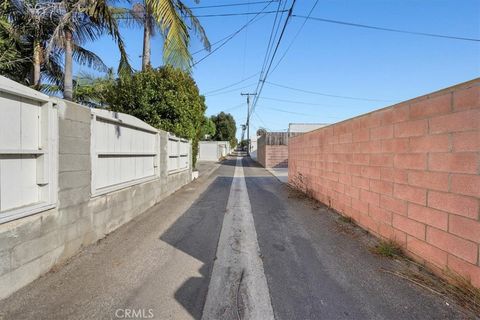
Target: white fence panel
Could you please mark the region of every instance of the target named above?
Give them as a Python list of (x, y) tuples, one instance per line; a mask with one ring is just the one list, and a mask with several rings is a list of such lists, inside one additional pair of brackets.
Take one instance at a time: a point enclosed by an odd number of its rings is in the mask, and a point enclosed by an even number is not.
[(181, 140), (179, 143), (180, 152), (179, 163), (179, 168), (181, 169), (185, 169), (189, 167), (189, 154), (190, 146), (189, 142), (185, 140)]
[(0, 76), (0, 223), (38, 212), (54, 206), (56, 202), (57, 168), (58, 155), (57, 148), (58, 141), (57, 134), (58, 127), (57, 112), (48, 96)]
[(101, 194), (145, 181), (158, 176), (159, 146), (159, 138), (158, 131), (154, 128), (132, 116), (98, 109), (92, 109), (93, 118), (92, 123), (92, 195)]
[(178, 162), (179, 154), (179, 147), (178, 142), (179, 144), (179, 139), (173, 135), (169, 135), (168, 140), (168, 170), (169, 172), (178, 170), (179, 168)]
[(230, 147), (228, 141), (199, 141), (199, 148), (198, 161), (218, 161), (222, 157), (227, 156), (230, 152)]
[(187, 140), (179, 138), (173, 135), (169, 134), (168, 141), (168, 169), (169, 173), (185, 170), (189, 168), (190, 162), (190, 142)]

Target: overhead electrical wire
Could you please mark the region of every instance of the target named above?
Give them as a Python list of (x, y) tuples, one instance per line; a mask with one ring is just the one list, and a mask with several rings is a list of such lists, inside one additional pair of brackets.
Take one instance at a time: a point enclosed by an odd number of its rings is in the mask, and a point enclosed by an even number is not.
[(393, 102), (396, 100), (388, 100), (372, 98), (368, 98), (356, 97), (340, 95), (336, 95), (325, 93), (307, 90), (292, 87), (280, 84), (267, 81), (265, 81), (267, 84), (282, 88), (283, 88), (300, 92), (317, 95), (336, 98), (354, 100), (368, 101), (377, 102)]
[(288, 12), (288, 14), (285, 20), (283, 27), (272, 55), (268, 67), (265, 72), (263, 79), (259, 79), (260, 85), (259, 90), (256, 92), (257, 94), (254, 99), (251, 112), (253, 112), (254, 111), (260, 97), (266, 80), (269, 74), (269, 72), (281, 42), (285, 33), (286, 28), (289, 21), (292, 15), (293, 9), (296, 3), (296, 0), (293, 0), (292, 4)]
[[(275, 17), (270, 34), (267, 46), (267, 48), (262, 65), (262, 67), (260, 73), (259, 81), (256, 89), (255, 92), (257, 92), (260, 84), (260, 81), (263, 77), (270, 53), (273, 47), (273, 40), (276, 39), (277, 34), (280, 26), (281, 17), (281, 15), (279, 20), (278, 18), (278, 13), (280, 13), (280, 7), (282, 3), (282, 0), (278, 3), (277, 11), (277, 15), (276, 13)], [(283, 10), (284, 10), (287, 3), (287, 0), (285, 0)], [(279, 22), (277, 27), (277, 18)], [(275, 30), (276, 27), (276, 32)]]
[(245, 81), (250, 79), (256, 76), (260, 72), (258, 72), (254, 74), (249, 76), (250, 77), (244, 78), (244, 79), (234, 83), (228, 85), (217, 89), (211, 90), (203, 94), (206, 95), (207, 95), (230, 88), (238, 84), (245, 82)]
[(296, 115), (308, 116), (312, 116), (312, 114), (303, 113), (290, 111), (277, 108), (265, 106), (262, 106), (262, 108), (264, 108), (279, 112), (284, 113)]
[(208, 53), (208, 54), (193, 63), (193, 67), (199, 63), (204, 60), (222, 47), (226, 44), (244, 29), (251, 23), (260, 15), (266, 12), (265, 10), (270, 4), (274, 2), (273, 0), (272, 0), (258, 13), (244, 25), (239, 29), (233, 33), (222, 43), (216, 48)]
[(270, 131), (268, 127), (261, 117), (260, 117), (258, 113), (254, 111), (253, 114), (254, 112), (254, 114), (260, 121), (263, 125), (266, 130), (267, 128), (267, 131)]
[(225, 111), (230, 111), (236, 109), (237, 109), (246, 105), (246, 104), (247, 103), (243, 102), (241, 104), (222, 110)]
[(275, 101), (280, 102), (290, 103), (297, 104), (315, 106), (325, 107), (340, 108), (345, 108), (344, 106), (332, 105), (328, 105), (321, 103), (314, 103), (302, 101), (291, 100), (283, 99), (268, 97), (262, 97), (262, 99), (267, 100)]
[(218, 92), (213, 94), (204, 94), (204, 96), (212, 97), (213, 96), (222, 95), (228, 93), (237, 91), (243, 89), (248, 88), (256, 84), (256, 82), (254, 82), (247, 85), (240, 87), (225, 91)]
[[(307, 113), (303, 113), (291, 111), (273, 107), (265, 106), (262, 105), (262, 108), (269, 109), (271, 110), (294, 115), (308, 116), (310, 117), (314, 116), (318, 116), (318, 114)], [(323, 118), (337, 119), (341, 119), (339, 117), (327, 116), (326, 117), (323, 113), (321, 116)]]
[[(270, 2), (272, 1), (255, 1), (257, 2), (241, 3), (236, 3), (228, 4), (216, 5), (198, 6), (192, 6), (191, 9), (194, 10), (198, 9), (217, 8), (226, 7), (243, 6), (248, 5), (261, 4)], [(275, 2), (279, 0), (274, 0)]]
[[(377, 26), (355, 23), (351, 22), (328, 19), (317, 17), (311, 17), (310, 15), (309, 19), (321, 22), (329, 23), (361, 28), (371, 29), (375, 30), (391, 32), (423, 36), (439, 38), (444, 38), (454, 40), (469, 41), (476, 42), (480, 42), (480, 39), (447, 35), (430, 33), (404, 30)], [(293, 17), (302, 18), (307, 18), (306, 16), (300, 15), (292, 15)]]
[(236, 16), (254, 15), (263, 14), (270, 14), (277, 13), (277, 11), (261, 11), (257, 12), (252, 12), (232, 13), (225, 13), (211, 14), (199, 15), (195, 15), (195, 17), (200, 18), (217, 17)]
[(285, 57), (287, 53), (293, 45), (297, 38), (300, 34), (309, 18), (317, 5), (319, 1), (320, 0), (316, 0), (314, 4), (310, 10), (307, 16), (300, 27), (290, 43), (287, 47), (287, 48), (282, 55), (273, 68), (271, 73), (273, 73), (274, 72)]
[[(255, 20), (255, 18), (249, 21), (239, 29), (228, 35), (218, 40), (211, 44), (211, 46), (214, 46), (219, 43), (227, 39), (232, 38), (238, 33), (248, 26), (249, 25), (254, 23), (260, 20), (263, 16), (261, 17)], [(192, 53), (192, 56), (204, 51), (207, 51), (207, 49), (203, 48), (200, 49)]]

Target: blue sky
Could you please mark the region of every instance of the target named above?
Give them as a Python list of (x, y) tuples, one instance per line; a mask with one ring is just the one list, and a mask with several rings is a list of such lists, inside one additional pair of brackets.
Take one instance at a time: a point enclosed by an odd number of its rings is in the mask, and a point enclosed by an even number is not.
[[(252, 133), (261, 126), (271, 130), (286, 130), (289, 122), (335, 122), (478, 77), (480, 73), (480, 42), (469, 42), (372, 30), (308, 20), (305, 26), (276, 70), (269, 75), (267, 81), (291, 87), (335, 95), (373, 99), (382, 101), (370, 101), (336, 98), (310, 94), (266, 84), (251, 121)], [(361, 0), (320, 0), (311, 16), (391, 28), (472, 38), (480, 38), (480, 0)], [(269, 14), (250, 25), (224, 46), (196, 66), (192, 74), (202, 94), (250, 78), (231, 88), (206, 96), (208, 116), (223, 111), (231, 112), (239, 125), (245, 122), (247, 112), (244, 98), (239, 93), (255, 90), (275, 15)], [(212, 43), (232, 33), (243, 25), (254, 16), (205, 17), (200, 19)], [(130, 58), (134, 68), (140, 68), (142, 47), (142, 29), (122, 29)], [(108, 38), (86, 45), (101, 57), (107, 65), (117, 67), (118, 55), (114, 45)], [(218, 13), (259, 12), (265, 4), (253, 4), (243, 6), (214, 9), (199, 9), (194, 12), (199, 15)], [(277, 59), (282, 56), (305, 19), (293, 17), (288, 25), (277, 55)], [(161, 37), (155, 37), (152, 43), (152, 62), (154, 66), (162, 65)], [(307, 15), (315, 0), (298, 0), (293, 14)], [(247, 0), (203, 0), (198, 6), (191, 0), (185, 0), (192, 7), (210, 5), (247, 2)], [(194, 39), (191, 46), (193, 52), (202, 48), (198, 40)], [(194, 60), (201, 59), (207, 52), (202, 52), (194, 55)], [(278, 4), (274, 3), (266, 10), (274, 10)]]

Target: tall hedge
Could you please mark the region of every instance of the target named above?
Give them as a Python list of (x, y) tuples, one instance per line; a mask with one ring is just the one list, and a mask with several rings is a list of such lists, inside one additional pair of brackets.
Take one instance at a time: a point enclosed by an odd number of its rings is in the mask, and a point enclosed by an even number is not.
[(213, 140), (220, 141), (229, 141), (232, 148), (236, 146), (237, 142), (236, 135), (236, 123), (234, 118), (230, 113), (220, 112), (219, 114), (211, 116), (211, 120), (215, 125), (216, 131), (213, 137)]
[(110, 86), (106, 95), (107, 102), (112, 110), (129, 114), (138, 118), (157, 128), (170, 132), (178, 136), (192, 140), (192, 162), (195, 167), (198, 144), (201, 133), (206, 107), (204, 97), (200, 95), (197, 85), (189, 74), (181, 70), (168, 66), (136, 73), (131, 76), (120, 77)]

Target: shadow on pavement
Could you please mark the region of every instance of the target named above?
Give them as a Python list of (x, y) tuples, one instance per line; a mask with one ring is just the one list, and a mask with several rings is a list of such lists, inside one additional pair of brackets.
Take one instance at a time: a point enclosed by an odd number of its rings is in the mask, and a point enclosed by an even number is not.
[[(216, 252), (218, 240), (220, 233), (226, 208), (233, 176), (233, 168), (229, 167), (225, 168), (221, 168), (220, 176), (216, 177), (207, 189), (177, 221), (165, 232), (160, 236), (160, 240), (164, 241), (187, 254), (204, 263), (199, 272), (202, 277), (192, 277), (183, 283), (181, 287), (175, 292), (175, 299), (196, 319), (201, 319), (203, 308), (205, 302)], [(221, 162), (226, 166), (235, 166), (235, 159), (231, 159)]]

